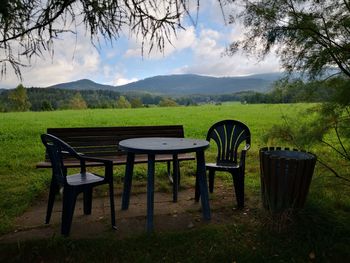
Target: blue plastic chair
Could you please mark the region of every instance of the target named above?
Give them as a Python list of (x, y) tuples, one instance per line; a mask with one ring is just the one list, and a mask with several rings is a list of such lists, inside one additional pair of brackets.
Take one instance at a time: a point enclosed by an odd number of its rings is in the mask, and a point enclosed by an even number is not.
[[(217, 154), (216, 163), (206, 163), (206, 170), (208, 171), (209, 183), (209, 192), (213, 194), (215, 171), (225, 171), (231, 173), (233, 180), (234, 187), (238, 208), (244, 208), (244, 185), (245, 163), (246, 152), (250, 149), (251, 139), (250, 129), (244, 124), (235, 120), (223, 120), (213, 125), (208, 131), (206, 139), (208, 141), (213, 140), (217, 146)], [(199, 193), (196, 179), (196, 193), (195, 200), (199, 201)], [(245, 144), (239, 156), (238, 152), (239, 148), (242, 143), (246, 143)]]
[[(69, 235), (77, 197), (82, 192), (84, 196), (84, 214), (91, 214), (92, 202), (92, 193), (93, 187), (104, 184), (109, 184), (109, 190), (111, 213), (111, 219), (112, 227), (116, 229), (115, 220), (114, 195), (113, 188), (113, 161), (98, 158), (88, 157), (78, 153), (69, 145), (55, 136), (48, 134), (42, 134), (41, 139), (47, 150), (48, 155), (52, 165), (52, 178), (50, 188), (47, 211), (45, 223), (49, 224), (56, 194), (59, 192), (59, 188), (63, 186), (63, 204), (62, 211), (61, 234), (65, 236)], [(64, 162), (63, 161), (66, 156), (80, 160), (80, 172), (72, 175), (67, 175), (67, 170), (64, 166)], [(86, 170), (86, 162), (90, 162), (100, 162), (104, 164), (105, 170), (105, 175), (101, 176), (97, 174), (88, 172)]]

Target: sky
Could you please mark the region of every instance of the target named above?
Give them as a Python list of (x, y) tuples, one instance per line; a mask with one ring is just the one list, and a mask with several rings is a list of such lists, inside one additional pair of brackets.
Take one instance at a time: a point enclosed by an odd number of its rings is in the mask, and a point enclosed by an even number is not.
[[(225, 49), (232, 41), (241, 39), (245, 28), (238, 24), (226, 24), (217, 0), (207, 0), (201, 2), (196, 24), (184, 20), (185, 30), (178, 31), (177, 37), (172, 36), (172, 44), (167, 44), (163, 53), (155, 50), (142, 56), (140, 40), (126, 32), (116, 41), (111, 44), (101, 41), (101, 45), (97, 48), (93, 46), (83, 30), (78, 30), (77, 35), (66, 34), (56, 41), (54, 45), (54, 53), (53, 57), (48, 56), (32, 58), (30, 67), (22, 68), (22, 82), (9, 67), (7, 74), (0, 81), (0, 88), (14, 88), (21, 83), (26, 87), (46, 87), (56, 84), (85, 79), (89, 79), (100, 84), (115, 85), (120, 85), (158, 75), (185, 74), (195, 74), (220, 77), (225, 76), (241, 76), (253, 74), (276, 72), (280, 71), (279, 62), (275, 54), (270, 54), (262, 62), (253, 56), (248, 56), (241, 51), (233, 56), (228, 56), (224, 54)], [(225, 9), (226, 13), (230, 13), (230, 9)]]

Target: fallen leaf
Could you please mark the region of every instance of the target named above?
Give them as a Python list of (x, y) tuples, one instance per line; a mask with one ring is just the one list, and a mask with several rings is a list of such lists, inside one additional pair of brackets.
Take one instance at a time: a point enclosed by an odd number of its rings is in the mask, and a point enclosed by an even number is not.
[(312, 250), (309, 254), (309, 258), (312, 260), (314, 260), (316, 257), (314, 250), (313, 252)]

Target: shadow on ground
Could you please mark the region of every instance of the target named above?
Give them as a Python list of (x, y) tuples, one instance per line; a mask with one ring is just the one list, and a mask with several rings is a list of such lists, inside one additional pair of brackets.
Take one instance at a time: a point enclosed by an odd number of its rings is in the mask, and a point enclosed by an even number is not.
[[(250, 211), (257, 208), (259, 204), (253, 204), (247, 200), (245, 210), (239, 210), (234, 209), (236, 202), (231, 188), (218, 183), (214, 191), (210, 198), (210, 203), (212, 214), (212, 218), (209, 222), (202, 219), (201, 207), (201, 203), (194, 200), (194, 189), (180, 189), (177, 203), (172, 202), (172, 193), (156, 192), (154, 198), (154, 231), (158, 233), (162, 232), (182, 230), (197, 228), (207, 224), (217, 224), (234, 223), (238, 218), (245, 217), (249, 217)], [(119, 192), (115, 195), (116, 210), (117, 230), (112, 229), (110, 223), (110, 213), (109, 200), (107, 196), (93, 198), (93, 206), (91, 215), (83, 215), (83, 209), (82, 198), (78, 199), (74, 215), (70, 237), (73, 239), (97, 238), (106, 235), (115, 235), (116, 238), (125, 238), (141, 234), (146, 232), (146, 193), (131, 194), (129, 209), (125, 211), (121, 211), (121, 193)], [(60, 235), (60, 224), (62, 203), (60, 197), (55, 203), (53, 212), (50, 224), (44, 224), (46, 212), (46, 197), (39, 200), (21, 216), (16, 218), (14, 231), (0, 237), (0, 243), (7, 243), (37, 239), (46, 239), (55, 236)]]

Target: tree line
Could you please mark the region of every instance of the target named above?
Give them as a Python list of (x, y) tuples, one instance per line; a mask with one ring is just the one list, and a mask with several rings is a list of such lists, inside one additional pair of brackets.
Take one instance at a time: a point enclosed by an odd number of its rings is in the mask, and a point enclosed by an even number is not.
[(254, 104), (255, 103), (291, 103), (314, 102), (327, 102), (337, 92), (334, 85), (331, 84), (335, 81), (342, 81), (343, 77), (334, 77), (336, 78), (331, 78), (327, 81), (320, 80), (306, 81), (299, 79), (289, 80), (291, 79), (282, 79), (274, 83), (272, 89), (268, 92), (264, 93), (254, 92), (250, 92), (242, 96), (242, 102)]
[(203, 95), (201, 94), (178, 97), (167, 97), (139, 92), (133, 92), (122, 94), (120, 92), (107, 90), (82, 90), (78, 91), (65, 89), (60, 89), (26, 88), (20, 84), (14, 89), (0, 91), (0, 111), (4, 112), (17, 111), (47, 111), (68, 109), (121, 108), (136, 108), (154, 106), (160, 106), (165, 107), (182, 105), (187, 106), (210, 103), (218, 104), (223, 102), (236, 101), (243, 103), (287, 103), (310, 102), (325, 102), (336, 93), (333, 83), (337, 78), (333, 78), (328, 81), (311, 81), (305, 82), (299, 79), (295, 80), (280, 80), (274, 83), (273, 88), (268, 92), (262, 93), (251, 91), (247, 91), (229, 94), (213, 95)]
[(186, 105), (192, 105), (194, 102), (187, 100), (180, 100), (178, 102), (171, 98), (145, 93), (138, 93), (122, 94), (116, 91), (102, 90), (81, 90), (79, 91), (63, 89), (26, 88), (21, 84), (14, 89), (0, 91), (0, 112), (25, 111), (46, 111), (70, 109), (119, 108), (134, 108), (147, 107), (156, 105), (161, 106), (176, 106), (180, 104), (187, 103)]

